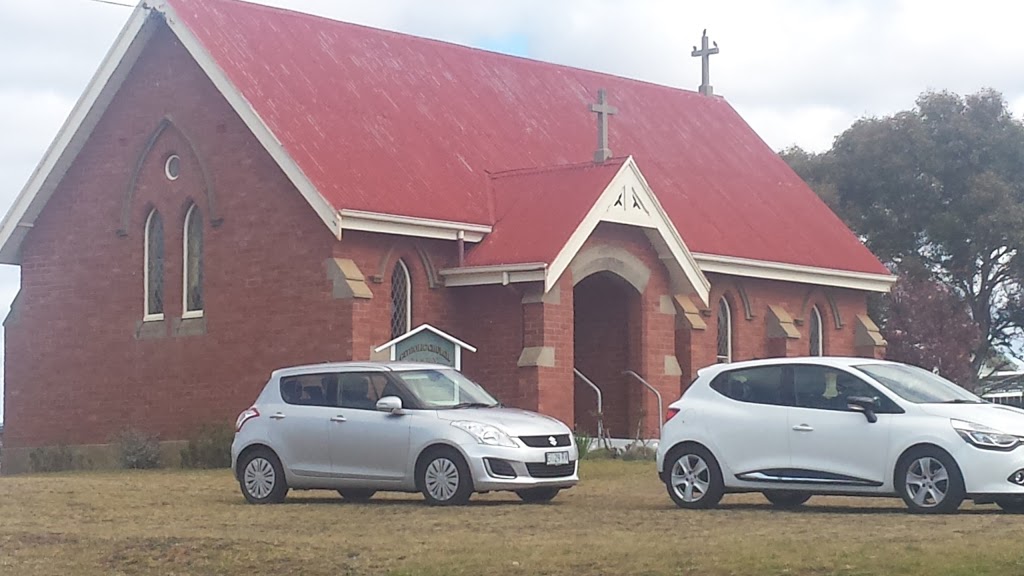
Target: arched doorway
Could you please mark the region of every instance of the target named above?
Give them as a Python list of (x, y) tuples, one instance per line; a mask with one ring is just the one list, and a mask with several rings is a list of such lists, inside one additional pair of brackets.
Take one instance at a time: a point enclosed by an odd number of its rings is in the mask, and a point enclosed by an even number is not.
[[(637, 386), (633, 386), (623, 372), (636, 366), (639, 359), (642, 334), (640, 294), (632, 285), (615, 273), (604, 271), (589, 275), (574, 286), (573, 300), (574, 310), (574, 367), (601, 389), (603, 398), (603, 416), (604, 434), (618, 438), (635, 437), (641, 417), (642, 399)], [(594, 436), (597, 432), (597, 396), (590, 387), (577, 378), (574, 393), (575, 424), (578, 432)]]

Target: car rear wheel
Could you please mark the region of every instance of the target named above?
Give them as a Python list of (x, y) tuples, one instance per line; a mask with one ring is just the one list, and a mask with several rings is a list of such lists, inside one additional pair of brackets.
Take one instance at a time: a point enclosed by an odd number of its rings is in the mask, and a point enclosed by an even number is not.
[(764, 491), (763, 494), (775, 507), (782, 508), (795, 508), (807, 502), (810, 498), (812, 494), (796, 491), (774, 490)]
[(279, 503), (283, 501), (289, 489), (280, 460), (273, 452), (265, 448), (260, 448), (247, 453), (242, 459), (240, 468), (239, 481), (242, 493), (248, 502), (252, 504), (264, 504)]
[(435, 505), (465, 505), (469, 500), (473, 491), (473, 483), (470, 471), (463, 458), (456, 450), (449, 448), (434, 448), (422, 458), (417, 469), (417, 484), (420, 488), (428, 504)]
[(516, 492), (520, 499), (528, 503), (544, 503), (549, 502), (556, 497), (560, 490), (559, 488), (536, 488), (520, 490)]
[(1024, 496), (1014, 496), (1010, 497), (1007, 497), (996, 499), (996, 504), (1006, 512), (1019, 514), (1024, 512)]
[(719, 503), (724, 493), (724, 485), (720, 468), (716, 460), (709, 451), (699, 445), (683, 445), (672, 450), (665, 461), (666, 469), (664, 480), (670, 497), (680, 508), (696, 509), (711, 508)]
[(376, 491), (371, 489), (351, 488), (337, 490), (339, 494), (345, 501), (358, 502), (367, 502), (372, 498)]
[(902, 458), (897, 466), (895, 478), (898, 492), (912, 513), (946, 514), (956, 512), (966, 496), (962, 475), (955, 461), (946, 453), (936, 448), (925, 447), (911, 451)]

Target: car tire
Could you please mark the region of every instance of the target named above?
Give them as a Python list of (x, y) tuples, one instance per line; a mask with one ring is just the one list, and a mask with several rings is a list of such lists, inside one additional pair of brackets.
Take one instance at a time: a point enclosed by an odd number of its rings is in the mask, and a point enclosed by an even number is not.
[(997, 498), (995, 501), (1000, 508), (1006, 512), (1010, 513), (1019, 514), (1024, 513), (1024, 496), (1011, 496), (1009, 497)]
[(467, 504), (474, 490), (472, 477), (468, 466), (459, 452), (452, 448), (444, 447), (439, 447), (432, 449), (420, 459), (416, 472), (416, 481), (428, 504), (439, 506), (453, 506)]
[(515, 492), (521, 500), (528, 503), (547, 503), (554, 499), (560, 491), (560, 488), (541, 487), (521, 490)]
[(798, 507), (805, 503), (811, 498), (811, 494), (797, 491), (779, 490), (769, 490), (762, 493), (772, 505), (778, 508), (788, 509)]
[(922, 447), (910, 451), (901, 458), (896, 467), (894, 479), (895, 488), (911, 512), (925, 514), (947, 514), (956, 512), (966, 497), (963, 476), (954, 459), (945, 452), (935, 447)]
[(271, 450), (264, 448), (259, 448), (246, 453), (240, 462), (238, 479), (243, 496), (250, 504), (273, 504), (282, 502), (289, 491), (282, 464), (277, 456)]
[(720, 466), (712, 454), (704, 447), (694, 444), (685, 444), (671, 450), (665, 460), (665, 469), (663, 480), (670, 496), (678, 507), (689, 509), (703, 509), (715, 507), (720, 501), (724, 493), (724, 484)]
[(347, 488), (345, 489), (341, 489), (337, 491), (342, 498), (347, 501), (360, 503), (369, 501), (377, 491), (371, 489), (355, 488)]

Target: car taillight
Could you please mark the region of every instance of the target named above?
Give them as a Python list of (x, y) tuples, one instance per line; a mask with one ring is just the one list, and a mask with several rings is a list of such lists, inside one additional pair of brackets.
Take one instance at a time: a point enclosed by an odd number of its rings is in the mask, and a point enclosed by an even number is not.
[(236, 432), (240, 431), (241, 427), (249, 420), (257, 417), (260, 415), (258, 409), (254, 406), (242, 412), (238, 417), (236, 421)]
[(665, 423), (666, 422), (667, 422), (673, 418), (674, 416), (678, 414), (680, 410), (677, 408), (669, 408), (666, 413)]

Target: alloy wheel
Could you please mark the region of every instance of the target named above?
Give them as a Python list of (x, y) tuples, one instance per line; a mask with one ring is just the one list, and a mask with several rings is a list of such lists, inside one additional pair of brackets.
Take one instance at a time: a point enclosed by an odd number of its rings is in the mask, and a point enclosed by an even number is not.
[(698, 455), (691, 453), (680, 457), (673, 466), (670, 480), (672, 488), (679, 498), (686, 502), (698, 502), (707, 494), (711, 480), (710, 470), (706, 462)]
[(930, 456), (924, 456), (915, 460), (908, 468), (905, 481), (907, 493), (912, 501), (917, 505), (923, 508), (932, 508), (942, 504), (949, 490), (949, 473), (945, 466), (937, 459)]

